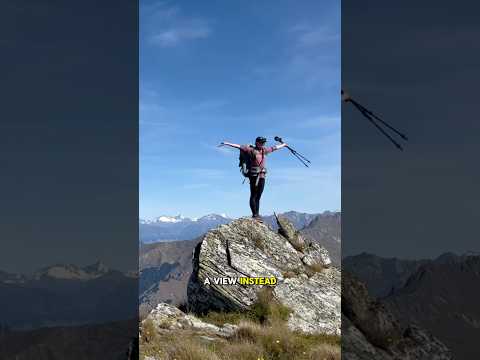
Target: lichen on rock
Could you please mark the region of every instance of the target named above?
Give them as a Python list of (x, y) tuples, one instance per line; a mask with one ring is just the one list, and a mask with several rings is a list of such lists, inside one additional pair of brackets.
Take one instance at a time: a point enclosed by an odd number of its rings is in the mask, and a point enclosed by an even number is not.
[[(287, 323), (291, 329), (312, 333), (340, 334), (340, 271), (335, 268), (329, 268), (330, 262), (327, 251), (318, 245), (307, 245), (305, 241), (288, 220), (281, 218), (279, 225), (279, 233), (275, 232), (266, 225), (248, 218), (242, 218), (208, 232), (194, 250), (193, 259), (193, 270), (188, 286), (188, 309), (200, 314), (212, 311), (227, 311), (248, 310), (257, 299), (257, 294), (261, 287), (254, 285), (225, 285), (215, 284), (212, 280), (216, 278), (261, 277), (274, 277), (278, 280), (273, 292), (276, 301), (289, 307), (292, 311)], [(326, 271), (311, 272), (313, 265), (318, 265)], [(293, 244), (304, 244), (297, 249)], [(290, 274), (288, 278), (283, 274)]]

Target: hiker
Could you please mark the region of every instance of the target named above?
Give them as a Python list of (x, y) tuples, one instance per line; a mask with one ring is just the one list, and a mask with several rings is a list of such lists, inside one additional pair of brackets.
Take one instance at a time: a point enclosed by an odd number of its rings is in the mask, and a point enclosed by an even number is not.
[(222, 142), (221, 145), (226, 145), (238, 149), (252, 159), (248, 162), (249, 166), (247, 175), (250, 182), (250, 206), (253, 218), (260, 220), (261, 218), (259, 214), (260, 204), (260, 199), (264, 189), (266, 173), (266, 156), (274, 151), (278, 150), (287, 146), (287, 144), (285, 143), (265, 148), (266, 138), (262, 137), (257, 137), (255, 141), (255, 146), (247, 145), (240, 145), (227, 142)]

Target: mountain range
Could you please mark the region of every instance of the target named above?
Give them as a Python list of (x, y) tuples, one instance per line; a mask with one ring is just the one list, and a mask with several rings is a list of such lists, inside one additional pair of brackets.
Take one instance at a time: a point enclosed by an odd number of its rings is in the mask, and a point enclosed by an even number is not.
[(480, 350), (475, 341), (480, 338), (480, 295), (480, 256), (473, 254), (458, 255), (451, 253), (446, 253), (434, 259), (413, 260), (387, 259), (364, 253), (359, 255), (345, 258), (342, 262), (343, 269), (352, 273), (364, 283), (372, 294), (376, 294), (395, 316), (404, 323), (412, 323), (417, 324), (429, 331), (451, 349), (455, 359), (466, 359), (479, 358)]
[[(193, 218), (183, 217), (182, 215), (172, 216), (163, 215), (151, 220), (139, 219), (139, 236), (140, 242), (145, 244), (164, 241), (191, 240), (200, 236), (210, 230), (223, 224), (227, 224), (235, 219), (229, 217), (225, 214), (211, 214), (198, 218)], [(307, 226), (318, 214), (310, 214), (291, 211), (281, 214), (292, 222), (297, 229), (301, 229)], [(264, 222), (269, 225), (275, 230), (277, 229), (276, 221), (274, 215), (263, 216)], [(326, 216), (330, 214), (337, 214), (326, 211), (322, 215)]]
[(59, 264), (43, 268), (31, 275), (10, 274), (5, 272), (0, 272), (0, 317), (2, 324), (14, 329), (29, 329), (48, 326), (65, 326), (100, 323), (111, 321), (123, 320), (136, 317), (138, 304), (138, 274), (131, 272), (125, 273), (110, 269), (100, 261), (92, 265), (83, 267), (70, 264), (64, 265)]
[(328, 212), (328, 211), (314, 217), (309, 223), (302, 226), (297, 226), (296, 224), (297, 229), (301, 229), (302, 234), (310, 238), (322, 246), (326, 248), (329, 253), (332, 263), (339, 268), (341, 265), (341, 212)]
[(140, 270), (139, 287), (140, 317), (144, 316), (160, 302), (166, 302), (175, 304), (179, 304), (185, 301), (186, 297), (186, 286), (192, 270), (192, 257), (193, 251), (200, 238), (192, 240), (186, 241), (161, 242), (149, 244), (141, 244), (139, 251), (139, 266)]
[(56, 327), (46, 327), (30, 330), (20, 330), (5, 329), (0, 332), (0, 359), (7, 360), (13, 359), (18, 360), (62, 360), (66, 359), (71, 360), (99, 359), (126, 360), (138, 359), (138, 356), (128, 356), (131, 350), (135, 350), (135, 339), (138, 335), (138, 319), (90, 325)]
[[(186, 297), (186, 286), (192, 270), (192, 254), (195, 247), (201, 239), (201, 234), (192, 240), (178, 241), (164, 241), (146, 244), (141, 242), (139, 254), (140, 280), (140, 314), (144, 315), (160, 302), (164, 302), (177, 305), (185, 301)], [(305, 235), (326, 248), (331, 255), (332, 263), (338, 267), (340, 263), (340, 221), (341, 217), (339, 212), (325, 212), (321, 214), (312, 214), (290, 211), (278, 215), (286, 218)], [(263, 222), (276, 231), (278, 227), (274, 215), (263, 217)], [(177, 217), (177, 223), (182, 222), (182, 217)]]
[(176, 216), (160, 216), (152, 220), (146, 220), (140, 219), (139, 224), (139, 236), (140, 242), (145, 244), (162, 241), (183, 240), (191, 240), (201, 235), (209, 230), (222, 224), (226, 224), (233, 220), (224, 214), (222, 215), (211, 214), (198, 218), (187, 218), (180, 215)]
[(367, 287), (370, 294), (378, 298), (385, 297), (404, 287), (409, 278), (419, 270), (422, 266), (432, 264), (454, 264), (462, 262), (472, 255), (467, 254), (463, 255), (459, 255), (452, 253), (445, 253), (434, 259), (427, 259), (409, 260), (393, 258), (385, 258), (375, 255), (367, 253), (361, 253), (361, 254), (347, 257), (342, 260), (342, 268), (357, 276)]

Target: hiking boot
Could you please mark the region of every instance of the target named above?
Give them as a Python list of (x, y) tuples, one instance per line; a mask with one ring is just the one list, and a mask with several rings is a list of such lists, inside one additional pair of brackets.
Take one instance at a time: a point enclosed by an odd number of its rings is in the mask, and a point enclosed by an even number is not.
[(260, 222), (264, 222), (263, 221), (262, 217), (258, 214), (254, 215), (253, 214), (252, 218)]

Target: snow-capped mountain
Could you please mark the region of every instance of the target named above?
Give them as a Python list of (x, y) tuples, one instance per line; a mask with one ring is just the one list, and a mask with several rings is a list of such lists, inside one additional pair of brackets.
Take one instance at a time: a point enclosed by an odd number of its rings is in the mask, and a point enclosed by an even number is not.
[[(193, 218), (183, 217), (182, 215), (172, 216), (163, 215), (150, 220), (140, 219), (139, 236), (141, 243), (149, 243), (165, 241), (192, 240), (202, 235), (208, 231), (222, 224), (227, 224), (234, 219), (224, 214), (210, 214), (197, 218)], [(307, 226), (318, 214), (310, 214), (290, 211), (280, 215), (287, 217), (294, 225), (297, 229), (301, 229)], [(276, 221), (273, 215), (263, 217), (264, 222), (276, 230)], [(332, 214), (329, 212), (325, 212), (319, 216)]]
[(190, 221), (193, 219), (186, 218), (181, 215), (173, 216), (167, 216), (163, 215), (156, 218), (148, 220), (142, 219), (140, 219), (140, 224), (147, 224), (168, 223), (178, 223), (184, 221)]
[(204, 216), (198, 219), (200, 221), (222, 221), (222, 219), (229, 219), (229, 217), (225, 214), (218, 215), (216, 214), (210, 214), (205, 216)]
[(38, 280), (46, 278), (62, 280), (90, 280), (98, 278), (110, 272), (110, 270), (105, 264), (99, 261), (91, 265), (85, 267), (81, 267), (74, 265), (66, 264), (68, 265), (61, 264), (49, 266), (42, 269), (34, 273), (33, 278), (34, 280)]
[(2, 323), (14, 328), (28, 329), (32, 328), (50, 326), (76, 325), (88, 323), (99, 323), (127, 319), (136, 316), (138, 293), (138, 272), (123, 272), (109, 268), (100, 261), (88, 266), (81, 266), (69, 264), (57, 264), (45, 267), (32, 274), (11, 274), (0, 270), (0, 317)]
[(210, 221), (221, 221), (224, 219), (232, 220), (225, 214), (210, 214), (204, 216), (200, 218), (191, 218), (185, 217), (181, 215), (173, 216), (168, 216), (164, 215), (157, 217), (153, 219), (140, 219), (140, 224), (157, 224), (176, 223), (187, 222)]
[(199, 218), (193, 218), (183, 217), (182, 215), (172, 216), (163, 215), (151, 220), (140, 219), (139, 237), (142, 243), (149, 243), (162, 241), (179, 240), (191, 240), (203, 234), (209, 230), (223, 224), (226, 224), (233, 220), (225, 214), (209, 214)]
[(26, 281), (26, 277), (24, 275), (20, 274), (14, 274), (2, 271), (0, 271), (0, 283), (11, 284), (21, 284), (25, 282)]

